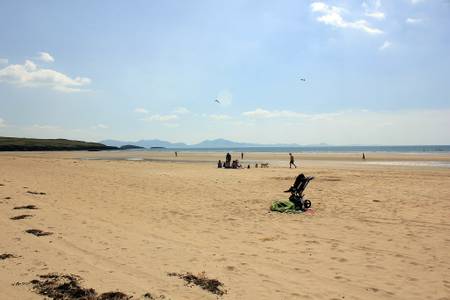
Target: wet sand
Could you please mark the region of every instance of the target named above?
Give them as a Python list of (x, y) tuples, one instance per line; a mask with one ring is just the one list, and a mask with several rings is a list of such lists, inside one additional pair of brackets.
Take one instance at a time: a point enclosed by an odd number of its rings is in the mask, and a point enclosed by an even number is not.
[[(39, 275), (54, 272), (77, 274), (83, 278), (85, 286), (94, 288), (99, 292), (120, 291), (139, 299), (145, 299), (145, 293), (172, 299), (217, 299), (217, 295), (197, 287), (187, 287), (184, 281), (167, 273), (202, 273), (221, 282), (228, 293), (218, 298), (228, 299), (450, 299), (450, 168), (426, 166), (372, 164), (372, 162), (450, 162), (449, 154), (404, 154), (366, 153), (367, 160), (362, 162), (359, 154), (295, 154), (299, 169), (289, 169), (286, 153), (245, 153), (243, 164), (270, 162), (268, 169), (223, 170), (215, 168), (216, 161), (224, 156), (220, 153), (180, 153), (176, 159), (171, 152), (120, 152), (86, 152), (0, 153), (0, 254), (9, 253), (15, 256), (0, 260), (0, 289), (3, 299), (44, 299), (30, 291), (29, 285), (11, 285), (16, 282), (27, 282)], [(283, 191), (289, 187), (299, 172), (317, 177), (308, 187), (306, 194), (313, 204), (312, 210), (303, 214), (268, 213), (272, 201), (288, 198)], [(148, 159), (143, 161), (126, 161), (126, 157)], [(34, 204), (36, 209), (13, 209)], [(40, 236), (27, 232), (50, 233)], [(27, 214), (26, 218), (10, 219)]]

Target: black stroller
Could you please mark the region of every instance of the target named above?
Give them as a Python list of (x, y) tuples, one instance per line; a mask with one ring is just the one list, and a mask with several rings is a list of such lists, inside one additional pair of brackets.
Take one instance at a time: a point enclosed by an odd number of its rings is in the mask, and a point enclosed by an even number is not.
[(306, 188), (308, 184), (315, 177), (309, 176), (311, 177), (306, 177), (303, 173), (299, 175), (298, 175), (293, 185), (287, 190), (284, 192), (290, 192), (291, 194), (288, 200), (294, 203), (296, 211), (297, 210), (306, 211), (307, 209), (311, 207), (311, 201), (307, 199), (304, 199), (304, 197), (303, 193)]

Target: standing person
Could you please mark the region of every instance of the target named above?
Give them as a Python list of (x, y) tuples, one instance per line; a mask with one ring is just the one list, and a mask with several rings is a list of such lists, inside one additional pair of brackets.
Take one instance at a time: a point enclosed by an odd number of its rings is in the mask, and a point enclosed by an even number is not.
[(244, 153), (242, 152), (241, 152), (241, 159), (242, 161), (244, 157)]
[(225, 168), (230, 168), (231, 166), (231, 154), (229, 153), (226, 154)]
[(178, 154), (176, 150), (175, 152), (175, 156), (176, 158)]
[(289, 153), (290, 158), (290, 162), (289, 164), (290, 168), (292, 168), (292, 164), (296, 169), (297, 167), (295, 164), (295, 160), (293, 155), (291, 154), (293, 153)]
[(365, 160), (366, 158), (365, 157), (365, 153), (362, 154), (362, 159)]

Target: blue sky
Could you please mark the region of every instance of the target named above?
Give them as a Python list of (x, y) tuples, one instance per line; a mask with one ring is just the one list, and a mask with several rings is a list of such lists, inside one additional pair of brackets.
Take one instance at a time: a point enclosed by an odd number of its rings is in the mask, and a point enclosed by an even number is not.
[(436, 0), (246, 1), (16, 1), (0, 2), (0, 136), (57, 137), (91, 140), (114, 139), (131, 140), (155, 138), (192, 143), (205, 139), (224, 138), (245, 142), (307, 144), (325, 142), (335, 144), (450, 144), (450, 1)]

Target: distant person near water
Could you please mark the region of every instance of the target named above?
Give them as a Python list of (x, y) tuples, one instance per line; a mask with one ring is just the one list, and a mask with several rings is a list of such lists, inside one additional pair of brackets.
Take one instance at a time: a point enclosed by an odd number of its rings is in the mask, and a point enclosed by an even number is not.
[(293, 157), (292, 153), (289, 153), (290, 158), (290, 162), (289, 164), (290, 168), (292, 168), (292, 164), (296, 169), (298, 167), (296, 166), (294, 156)]
[(242, 151), (241, 155), (241, 159), (242, 161), (244, 157), (244, 153)]
[(365, 160), (366, 159), (365, 154), (364, 152), (362, 155), (362, 159)]
[(175, 151), (175, 157), (179, 156), (178, 155), (177, 151)]

